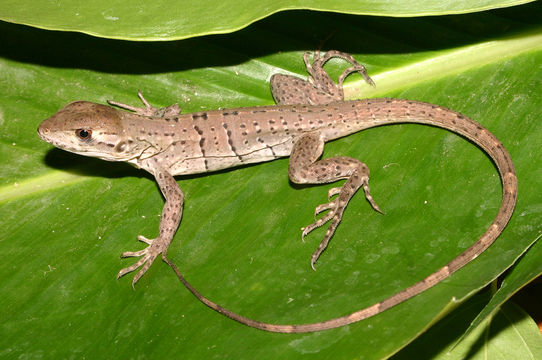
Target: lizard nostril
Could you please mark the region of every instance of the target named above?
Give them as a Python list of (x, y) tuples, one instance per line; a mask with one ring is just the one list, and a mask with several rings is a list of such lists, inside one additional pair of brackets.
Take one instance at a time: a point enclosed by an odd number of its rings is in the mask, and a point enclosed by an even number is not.
[(43, 126), (39, 126), (37, 130), (38, 130), (38, 134), (41, 136), (46, 135), (48, 135), (50, 131), (49, 128)]

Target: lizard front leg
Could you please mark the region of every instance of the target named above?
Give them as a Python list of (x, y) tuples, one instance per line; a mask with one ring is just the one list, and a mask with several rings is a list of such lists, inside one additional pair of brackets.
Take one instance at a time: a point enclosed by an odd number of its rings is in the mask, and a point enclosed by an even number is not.
[(331, 189), (328, 194), (328, 202), (317, 207), (315, 211), (315, 216), (321, 212), (328, 211), (325, 215), (306, 227), (302, 228), (302, 238), (315, 229), (331, 221), (323, 239), (311, 258), (311, 266), (314, 270), (314, 264), (327, 246), (342, 218), (343, 213), (348, 203), (361, 186), (364, 190), (366, 198), (376, 211), (382, 212), (371, 196), (369, 186), (369, 168), (359, 160), (348, 157), (334, 157), (322, 160), (318, 160), (323, 151), (324, 141), (319, 132), (306, 133), (296, 140), (290, 157), (289, 168), (289, 176), (292, 182), (302, 184), (317, 184), (334, 182), (343, 179), (347, 179), (343, 186)]
[(133, 106), (111, 100), (106, 101), (111, 105), (116, 106), (120, 108), (132, 111), (139, 115), (147, 116), (152, 117), (172, 117), (180, 115), (181, 111), (180, 107), (176, 104), (163, 108), (155, 108), (146, 100), (141, 91), (138, 91), (138, 96), (142, 102), (145, 106), (144, 108), (138, 107)]
[(173, 176), (157, 165), (155, 159), (151, 158), (142, 163), (141, 167), (154, 175), (162, 193), (166, 200), (161, 217), (158, 237), (154, 239), (148, 239), (140, 234), (137, 239), (150, 245), (143, 250), (134, 252), (125, 252), (120, 257), (141, 257), (135, 264), (123, 269), (118, 273), (117, 278), (118, 278), (141, 267), (140, 271), (134, 276), (132, 283), (133, 286), (149, 268), (160, 253), (164, 259), (182, 217), (182, 212), (184, 196)]

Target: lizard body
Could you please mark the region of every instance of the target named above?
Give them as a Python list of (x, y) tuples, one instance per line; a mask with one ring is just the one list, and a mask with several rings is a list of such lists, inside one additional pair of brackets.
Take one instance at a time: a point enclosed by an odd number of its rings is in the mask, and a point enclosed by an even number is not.
[[(426, 290), (449, 276), (479, 255), (492, 244), (505, 227), (513, 212), (517, 195), (517, 180), (512, 160), (502, 144), (494, 135), (477, 123), (461, 114), (439, 106), (421, 102), (395, 99), (372, 99), (343, 101), (342, 82), (351, 72), (359, 72), (367, 82), (373, 84), (363, 67), (348, 54), (330, 50), (323, 56), (316, 54), (311, 64), (306, 53), (304, 60), (310, 76), (308, 81), (285, 75), (274, 75), (271, 80), (271, 88), (278, 105), (229, 109), (182, 114), (176, 105), (160, 109), (154, 108), (139, 94), (146, 108), (138, 108), (110, 101), (114, 105), (133, 111), (133, 113), (117, 110), (108, 106), (82, 101), (69, 104), (41, 123), (38, 130), (40, 137), (58, 147), (76, 153), (112, 161), (126, 161), (153, 174), (166, 200), (161, 219), (158, 237), (151, 240), (139, 235), (139, 240), (150, 245), (144, 250), (123, 253), (123, 257), (141, 257), (136, 263), (120, 271), (118, 277), (140, 268), (133, 280), (134, 285), (159, 254), (169, 264), (192, 293), (208, 306), (244, 324), (263, 330), (288, 333), (318, 331), (342, 326), (373, 316)], [(319, 160), (326, 142), (372, 127), (399, 123), (414, 123), (431, 125), (449, 130), (470, 140), (484, 150), (497, 166), (503, 184), (502, 203), (496, 218), (483, 235), (470, 247), (446, 265), (408, 288), (370, 307), (339, 318), (317, 323), (298, 325), (276, 325), (255, 321), (236, 314), (205, 298), (190, 285), (165, 254), (181, 220), (184, 196), (173, 176), (209, 172), (251, 163), (268, 161), (290, 155), (289, 178), (296, 183), (327, 183), (346, 178), (344, 185), (329, 190), (328, 202), (317, 207), (314, 214), (327, 211), (324, 216), (302, 229), (304, 236), (319, 226), (330, 223), (323, 240), (310, 259), (312, 267), (329, 242), (341, 220), (344, 209), (358, 189), (363, 188), (367, 199), (375, 210), (380, 211), (369, 191), (369, 170), (364, 163), (349, 157), (336, 157)], [(354, 65), (344, 71), (336, 85), (322, 68), (325, 62), (333, 57), (341, 57)]]

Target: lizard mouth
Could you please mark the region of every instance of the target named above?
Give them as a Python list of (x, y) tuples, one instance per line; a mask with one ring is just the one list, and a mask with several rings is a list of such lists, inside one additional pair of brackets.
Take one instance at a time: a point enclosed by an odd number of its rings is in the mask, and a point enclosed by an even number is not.
[(78, 149), (75, 148), (67, 144), (62, 141), (55, 140), (54, 131), (52, 131), (50, 127), (47, 127), (46, 120), (40, 124), (37, 130), (39, 137), (43, 140), (49, 143), (58, 148), (68, 151), (76, 153), (84, 153)]
[(39, 126), (37, 130), (38, 134), (40, 138), (48, 143), (49, 143), (58, 148), (70, 151), (76, 150), (72, 149), (61, 141), (55, 140), (55, 139), (54, 135), (53, 137), (54, 131), (51, 131), (51, 128), (47, 126), (47, 125), (44, 120)]

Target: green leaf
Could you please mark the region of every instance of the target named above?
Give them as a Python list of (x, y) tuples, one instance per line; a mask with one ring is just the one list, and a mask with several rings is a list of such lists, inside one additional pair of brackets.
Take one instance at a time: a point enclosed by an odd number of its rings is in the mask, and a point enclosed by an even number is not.
[(459, 347), (455, 349), (447, 359), (492, 359), (496, 360), (519, 359), (532, 359), (534, 360), (542, 358), (542, 338), (539, 330), (535, 322), (518, 306), (510, 302), (505, 304), (495, 313), (490, 318), (486, 318), (482, 326), (473, 332)]
[(542, 264), (540, 260), (542, 257), (542, 243), (539, 237), (535, 242), (518, 261), (506, 275), (500, 287), (483, 310), (472, 323), (464, 334), (465, 337), (493, 314), (509, 299), (522, 288), (538, 277), (542, 275)]
[[(0, 91), (0, 225), (4, 233), (0, 240), (1, 318), (0, 357), (147, 357), (294, 358), (375, 359), (389, 357), (510, 266), (539, 235), (542, 168), (538, 145), (542, 140), (542, 125), (539, 120), (542, 52), (538, 2), (524, 7), (460, 16), (414, 19), (394, 19), (300, 12), (279, 14), (235, 34), (166, 43), (133, 43), (92, 38), (81, 34), (50, 32), (5, 23), (0, 25)], [(519, 181), (519, 200), (514, 216), (505, 231), (488, 251), (449, 279), (417, 297), (364, 322), (326, 332), (295, 335), (272, 334), (247, 328), (206, 308), (184, 289), (167, 266), (157, 261), (132, 291), (130, 276), (114, 281), (117, 270), (133, 263), (134, 259), (118, 260), (121, 252), (143, 248), (136, 235), (155, 236), (163, 201), (154, 181), (146, 174), (128, 166), (69, 154), (40, 141), (35, 132), (38, 124), (68, 102), (81, 99), (104, 103), (107, 98), (137, 105), (136, 90), (141, 90), (156, 107), (178, 102), (185, 112), (224, 107), (272, 104), (267, 79), (276, 72), (305, 75), (301, 56), (332, 33), (324, 48), (348, 51), (368, 67), (380, 94), (435, 103), (460, 111), (488, 128), (505, 144), (515, 163)], [(178, 178), (186, 197), (183, 221), (168, 254), (197, 289), (222, 305), (251, 318), (274, 323), (302, 323), (326, 320), (372, 305), (430, 274), (472, 244), (485, 230), (497, 213), (501, 192), (500, 181), (491, 160), (476, 146), (446, 131), (419, 125), (398, 125), (371, 129), (327, 144), (324, 156), (349, 155), (365, 161), (372, 171), (371, 191), (386, 215), (375, 214), (360, 194), (351, 202), (332, 242), (312, 272), (308, 262), (325, 229), (318, 230), (301, 242), (299, 228), (311, 222), (314, 208), (326, 200), (327, 190), (335, 185), (294, 187), (288, 182), (287, 159), (211, 174)], [(414, 81), (406, 69), (424, 63), (424, 71)], [(335, 60), (326, 67), (336, 77), (346, 64)], [(347, 90), (359, 88), (361, 81), (353, 76)], [(488, 54), (476, 55), (465, 50), (485, 47)]]
[(0, 6), (0, 20), (54, 30), (76, 31), (100, 37), (133, 40), (176, 40), (205, 35), (233, 32), (280, 11), (302, 9), (369, 15), (390, 16), (417, 16), (467, 13), (511, 6), (527, 3), (533, 0), (481, 0), (459, 1), (419, 0), (415, 2), (397, 0), (393, 1), (301, 0), (284, 2), (273, 0), (245, 0), (241, 1), (191, 0), (159, 0), (136, 3), (132, 0), (118, 0), (113, 2), (101, 0), (90, 1), (70, 0), (42, 1), (38, 2), (30, 0), (3, 0)]
[(534, 360), (542, 358), (542, 338), (535, 322), (521, 308), (509, 301), (489, 317), (484, 319), (480, 325), (463, 340), (460, 345), (452, 349), (453, 345), (461, 335), (466, 326), (475, 314), (480, 311), (489, 298), (489, 290), (471, 298), (448, 315), (428, 332), (424, 334), (391, 359), (396, 360), (408, 359), (459, 360), (470, 359), (474, 360), (483, 359), (501, 360), (516, 359), (530, 359)]

